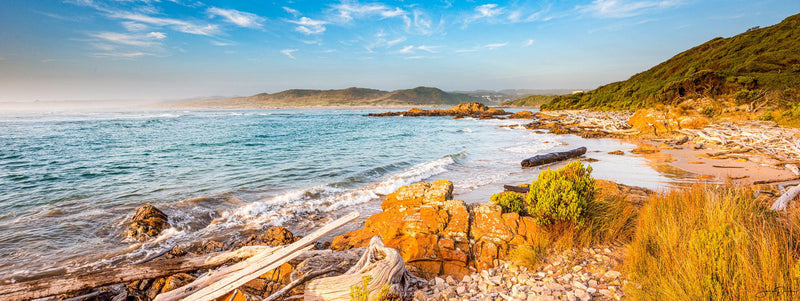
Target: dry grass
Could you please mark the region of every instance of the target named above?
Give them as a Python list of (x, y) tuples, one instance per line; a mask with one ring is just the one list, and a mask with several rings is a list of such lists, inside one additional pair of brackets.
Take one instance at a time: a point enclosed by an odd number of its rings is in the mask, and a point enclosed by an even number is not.
[(706, 186), (697, 184), (689, 189), (673, 190), (665, 194), (652, 196), (640, 212), (633, 239), (625, 259), (625, 271), (632, 284), (626, 288), (626, 294), (638, 300), (792, 300), (800, 297), (800, 292), (791, 292), (800, 289), (796, 278), (798, 247), (797, 239), (800, 219), (796, 208), (780, 214), (771, 211), (761, 202), (753, 197), (753, 191), (747, 187), (721, 186)]

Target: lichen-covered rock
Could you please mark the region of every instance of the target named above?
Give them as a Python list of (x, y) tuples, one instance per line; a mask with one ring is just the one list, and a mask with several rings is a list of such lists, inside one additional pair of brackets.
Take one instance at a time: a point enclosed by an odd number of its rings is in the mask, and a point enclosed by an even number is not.
[(441, 180), (431, 183), (417, 183), (405, 186), (388, 195), (381, 205), (384, 211), (368, 218), (363, 229), (345, 234), (334, 239), (331, 248), (337, 250), (366, 246), (374, 235), (380, 236), (386, 246), (398, 249), (406, 264), (408, 269), (418, 275), (429, 278), (444, 273), (462, 275), (468, 273), (469, 253), (468, 233), (469, 229), (469, 214), (465, 202), (458, 200), (452, 200), (453, 185), (450, 181)]
[(508, 119), (534, 119), (536, 116), (536, 114), (530, 111), (524, 110), (519, 112), (511, 114), (512, 115), (507, 116)]
[(459, 279), (475, 268), (482, 269), (492, 267), (495, 261), (506, 257), (510, 248), (532, 241), (532, 237), (539, 232), (531, 217), (521, 217), (515, 213), (503, 214), (501, 207), (491, 204), (472, 205), (468, 208), (464, 202), (459, 200), (452, 200), (452, 184), (448, 181), (440, 180), (433, 183), (417, 183), (402, 187), (386, 197), (382, 204), (384, 211), (368, 218), (363, 229), (348, 233), (335, 238), (331, 247), (335, 250), (366, 246), (371, 238), (376, 235), (380, 236), (387, 246), (398, 249), (406, 262), (408, 269), (418, 275), (429, 279), (439, 275), (452, 275)]
[(165, 280), (162, 288), (161, 289), (161, 293), (165, 293), (183, 286), (189, 284), (197, 278), (185, 273), (180, 273), (167, 277)]
[(126, 233), (127, 237), (133, 238), (141, 241), (149, 239), (158, 235), (164, 229), (169, 227), (168, 216), (154, 206), (148, 204), (138, 208), (132, 218), (131, 223)]

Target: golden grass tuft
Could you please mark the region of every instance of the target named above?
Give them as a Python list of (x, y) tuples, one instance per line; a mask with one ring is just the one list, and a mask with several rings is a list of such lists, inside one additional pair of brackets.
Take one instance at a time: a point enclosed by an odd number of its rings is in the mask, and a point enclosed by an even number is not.
[(800, 215), (796, 208), (780, 214), (770, 210), (764, 203), (754, 198), (751, 188), (728, 185), (715, 186), (696, 184), (688, 189), (676, 189), (664, 194), (651, 196), (640, 212), (635, 231), (635, 236), (628, 249), (625, 261), (625, 272), (632, 282), (626, 289), (626, 295), (642, 300), (792, 300), (800, 297), (800, 286), (797, 281), (798, 234)]

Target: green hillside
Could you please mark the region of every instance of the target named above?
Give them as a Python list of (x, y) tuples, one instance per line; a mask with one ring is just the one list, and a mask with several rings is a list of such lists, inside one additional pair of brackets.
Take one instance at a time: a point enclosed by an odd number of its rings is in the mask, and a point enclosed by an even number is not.
[(553, 100), (557, 96), (553, 95), (531, 95), (526, 97), (508, 101), (501, 102), (498, 106), (505, 107), (539, 107)]
[(758, 102), (768, 102), (769, 106), (777, 107), (797, 103), (800, 98), (800, 13), (787, 18), (779, 24), (764, 28), (752, 28), (743, 33), (730, 38), (715, 38), (701, 45), (688, 50), (644, 72), (634, 75), (628, 80), (609, 84), (588, 92), (571, 95), (561, 95), (541, 108), (546, 109), (578, 109), (587, 108), (603, 110), (626, 109), (631, 110), (661, 104), (676, 104), (686, 99), (703, 97), (722, 98), (735, 101), (737, 105)]
[(284, 107), (335, 106), (385, 106), (389, 105), (410, 106), (454, 105), (459, 103), (479, 101), (481, 98), (459, 93), (449, 93), (436, 88), (424, 87), (392, 91), (391, 92), (372, 89), (351, 87), (353, 88), (333, 90), (317, 90), (297, 89), (287, 90), (271, 94), (263, 93), (251, 96), (226, 99), (209, 99), (189, 100), (167, 103), (165, 107), (176, 108), (200, 108), (223, 109), (254, 109)]

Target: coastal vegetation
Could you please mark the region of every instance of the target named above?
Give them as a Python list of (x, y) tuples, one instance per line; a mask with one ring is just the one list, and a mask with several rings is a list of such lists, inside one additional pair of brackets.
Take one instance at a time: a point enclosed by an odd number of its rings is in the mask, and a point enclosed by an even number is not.
[(536, 108), (541, 106), (551, 101), (556, 98), (556, 95), (532, 95), (521, 98), (502, 102), (497, 106), (504, 107), (529, 107)]
[(764, 205), (764, 200), (754, 197), (752, 188), (729, 185), (705, 185), (697, 184), (687, 189), (677, 189), (649, 198), (639, 215), (635, 233), (626, 257), (626, 272), (635, 285), (627, 287), (627, 293), (640, 300), (752, 300), (765, 298), (769, 300), (792, 300), (797, 289), (798, 263), (798, 235), (800, 228), (800, 213), (795, 207), (779, 214)]
[(446, 92), (437, 88), (427, 87), (389, 91), (352, 87), (347, 89), (325, 90), (293, 89), (270, 94), (262, 93), (246, 97), (241, 97), (222, 99), (199, 99), (162, 103), (161, 106), (171, 108), (242, 109), (257, 109), (283, 107), (336, 106), (421, 106), (454, 105), (465, 102), (472, 102), (481, 100), (481, 98), (467, 94)]
[[(780, 110), (779, 114), (769, 114), (774, 118), (779, 116), (789, 118), (798, 119), (792, 110), (800, 100), (800, 35), (800, 14), (788, 17), (778, 24), (763, 28), (752, 28), (741, 34), (728, 38), (719, 37), (683, 52), (662, 63), (627, 80), (608, 84), (588, 92), (559, 96), (541, 107), (548, 110), (568, 109), (633, 110), (661, 105), (679, 105), (683, 100), (709, 98), (719, 101), (727, 101), (733, 104), (747, 106), (748, 111)], [(713, 108), (709, 108), (709, 115), (714, 114)]]

